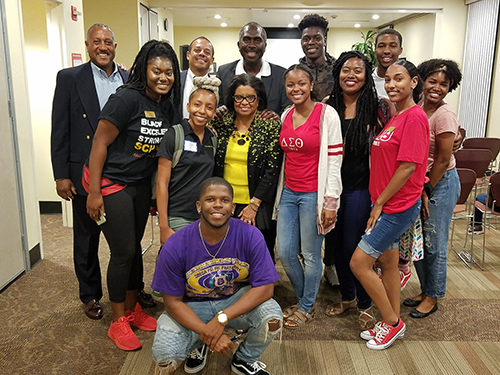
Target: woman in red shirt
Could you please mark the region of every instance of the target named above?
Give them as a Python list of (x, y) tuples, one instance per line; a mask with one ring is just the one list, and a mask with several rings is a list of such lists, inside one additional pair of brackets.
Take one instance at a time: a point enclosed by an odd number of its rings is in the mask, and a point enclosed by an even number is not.
[[(398, 268), (399, 250), (399, 238), (414, 222), (420, 212), (421, 204), (421, 196), (424, 184), (429, 146), (429, 126), (426, 114), (416, 103), (422, 89), (422, 84), (415, 66), (408, 61), (399, 60), (388, 68), (385, 77), (385, 88), (390, 100), (395, 103), (396, 111), (382, 131), (375, 139), (372, 145), (369, 189), (373, 206), (367, 225), (366, 230), (353, 255), (350, 263), (351, 269), (378, 308), (382, 316), (382, 321), (373, 328), (362, 332), (361, 337), (367, 341), (367, 347), (371, 349), (386, 349), (397, 339), (404, 336), (405, 324), (400, 318), (400, 280)], [(382, 265), (382, 284), (373, 268), (376, 259)]]

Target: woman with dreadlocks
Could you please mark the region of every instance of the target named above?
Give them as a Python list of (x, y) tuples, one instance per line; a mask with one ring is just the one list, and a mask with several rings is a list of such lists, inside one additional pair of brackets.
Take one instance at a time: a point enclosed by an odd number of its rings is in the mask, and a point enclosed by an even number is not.
[(381, 97), (377, 97), (376, 89), (371, 75), (372, 67), (366, 56), (356, 51), (348, 51), (340, 55), (333, 68), (334, 88), (327, 102), (337, 111), (340, 117), (344, 147), (344, 156), (341, 169), (343, 188), (340, 207), (335, 228), (325, 236), (325, 267), (335, 264), (339, 279), (341, 292), (341, 301), (326, 308), (327, 316), (336, 316), (357, 306), (359, 314), (358, 322), (362, 330), (371, 329), (376, 322), (371, 306), (371, 299), (351, 271), (349, 265), (352, 255), (365, 230), (371, 208), (370, 194), (368, 189), (370, 168), (369, 163), (370, 144), (391, 116), (388, 102)]
[(87, 213), (100, 224), (109, 246), (111, 255), (107, 275), (107, 282), (113, 314), (108, 335), (121, 350), (134, 350), (141, 347), (141, 343), (131, 329), (131, 325), (146, 331), (156, 331), (156, 320), (141, 309), (140, 305), (136, 303), (138, 286), (142, 279), (141, 241), (147, 221), (151, 197), (151, 177), (157, 165), (156, 152), (164, 134), (177, 119), (176, 109), (180, 100), (180, 86), (178, 61), (174, 51), (168, 43), (151, 40), (142, 47), (133, 64), (128, 81), (108, 101), (101, 112), (88, 163), (83, 174), (88, 190)]

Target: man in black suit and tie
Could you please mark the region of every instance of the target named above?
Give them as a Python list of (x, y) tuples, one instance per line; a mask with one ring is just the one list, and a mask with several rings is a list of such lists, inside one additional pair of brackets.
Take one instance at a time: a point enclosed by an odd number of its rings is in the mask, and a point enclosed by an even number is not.
[[(100, 227), (87, 215), (86, 204), (87, 194), (82, 185), (82, 176), (83, 166), (90, 153), (93, 137), (97, 127), (99, 114), (111, 94), (128, 79), (128, 72), (118, 67), (114, 62), (116, 44), (113, 31), (106, 24), (95, 24), (89, 28), (85, 42), (90, 61), (79, 66), (58, 71), (52, 114), (51, 152), (53, 171), (58, 195), (65, 200), (72, 201), (73, 214), (74, 258), (75, 271), (79, 282), (79, 292), (81, 301), (85, 304), (85, 314), (92, 319), (100, 319), (103, 315), (100, 300), (102, 296), (101, 275), (98, 254)], [(154, 301), (150, 295), (146, 295), (146, 305), (151, 307)]]
[(193, 77), (203, 77), (208, 76), (209, 71), (211, 68), (214, 61), (214, 49), (212, 43), (205, 37), (199, 36), (190, 43), (186, 56), (189, 64), (189, 69), (180, 73), (182, 101), (179, 109), (179, 113), (184, 118), (188, 118), (187, 105), (190, 93), (193, 87)]
[(267, 62), (262, 58), (266, 49), (267, 43), (267, 33), (257, 22), (251, 22), (243, 26), (240, 31), (239, 36), (238, 46), (242, 59), (223, 65), (218, 70), (217, 75), (222, 81), (220, 88), (220, 104), (224, 104), (226, 91), (232, 79), (236, 75), (245, 73), (255, 76), (263, 81), (266, 90), (268, 102), (267, 109), (261, 113), (261, 119), (264, 120), (271, 118), (277, 120), (286, 107), (291, 104), (286, 95), (284, 80), (284, 73), (286, 69), (280, 66)]

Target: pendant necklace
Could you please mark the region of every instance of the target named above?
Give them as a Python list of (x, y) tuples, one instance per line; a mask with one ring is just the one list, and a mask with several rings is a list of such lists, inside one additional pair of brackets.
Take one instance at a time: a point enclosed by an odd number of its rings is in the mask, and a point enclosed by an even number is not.
[(214, 256), (208, 250), (205, 244), (205, 241), (202, 235), (201, 226), (201, 221), (199, 224), (199, 228), (200, 238), (203, 245), (203, 246), (208, 254), (213, 258), (211, 259), (215, 259), (224, 244), (228, 234), (229, 230), (229, 224), (225, 235), (220, 246)]
[(248, 141), (250, 141), (251, 132), (253, 128), (253, 121), (249, 128), (247, 133), (242, 133), (237, 130), (236, 125), (235, 123), (234, 125), (234, 129), (232, 135), (232, 137), (238, 145), (243, 146)]

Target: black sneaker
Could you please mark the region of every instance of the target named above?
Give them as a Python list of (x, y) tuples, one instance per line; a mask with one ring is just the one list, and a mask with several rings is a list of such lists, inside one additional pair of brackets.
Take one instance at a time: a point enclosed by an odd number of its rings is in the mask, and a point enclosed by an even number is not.
[(231, 366), (231, 370), (235, 373), (241, 375), (270, 375), (270, 373), (265, 370), (266, 366), (263, 362), (257, 361), (253, 363), (248, 363), (238, 359), (236, 355), (234, 355), (232, 361)]
[(184, 367), (184, 371), (187, 373), (192, 374), (196, 373), (202, 370), (205, 366), (208, 352), (208, 348), (206, 344), (203, 344), (201, 347), (193, 350), (188, 354)]

